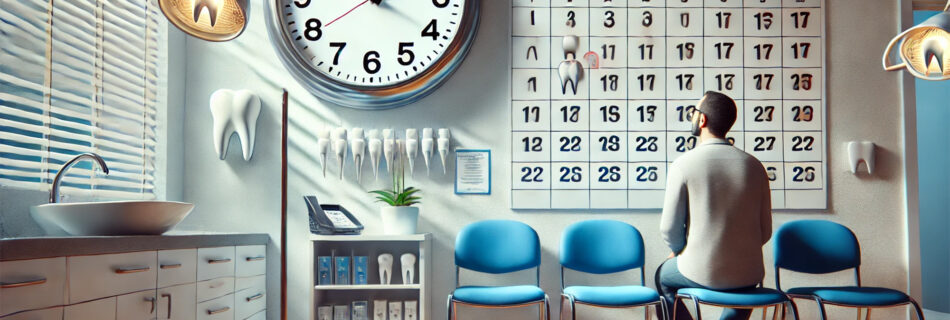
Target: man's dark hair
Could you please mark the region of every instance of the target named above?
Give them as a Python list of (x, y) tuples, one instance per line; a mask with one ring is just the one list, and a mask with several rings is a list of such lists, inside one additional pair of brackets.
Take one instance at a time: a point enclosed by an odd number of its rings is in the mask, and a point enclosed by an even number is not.
[(706, 115), (706, 122), (707, 128), (714, 136), (724, 137), (734, 124), (737, 118), (737, 107), (734, 101), (726, 95), (719, 92), (711, 91), (707, 91), (704, 96), (705, 98), (702, 105), (698, 107), (702, 114)]

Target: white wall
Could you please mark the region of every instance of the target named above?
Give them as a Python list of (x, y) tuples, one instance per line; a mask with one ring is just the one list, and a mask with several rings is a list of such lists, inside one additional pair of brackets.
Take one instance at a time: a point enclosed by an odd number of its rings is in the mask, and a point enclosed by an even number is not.
[[(509, 209), (509, 109), (507, 81), (509, 1), (482, 1), (483, 18), (475, 46), (457, 73), (437, 92), (418, 103), (393, 110), (368, 112), (327, 105), (306, 92), (281, 65), (265, 31), (263, 1), (254, 1), (250, 25), (239, 39), (224, 44), (187, 40), (184, 200), (197, 203), (197, 209), (181, 226), (190, 229), (269, 232), (276, 243), (279, 235), (280, 184), (279, 129), (281, 87), (289, 88), (291, 96), (290, 167), (289, 319), (305, 319), (309, 314), (311, 287), (306, 212), (300, 197), (307, 193), (348, 207), (367, 227), (366, 233), (381, 232), (378, 210), (365, 191), (386, 185), (380, 181), (357, 185), (351, 173), (343, 182), (331, 176), (323, 179), (315, 154), (317, 129), (327, 126), (375, 128), (451, 127), (457, 147), (493, 149), (492, 196), (458, 196), (452, 193), (452, 176), (419, 174), (410, 182), (424, 190), (420, 230), (434, 234), (434, 291), (431, 310), (437, 318), (445, 312), (444, 298), (454, 286), (452, 253), (455, 234), (468, 223), (484, 219), (511, 219), (523, 221), (538, 229), (543, 247), (542, 287), (554, 298), (558, 297), (557, 252), (560, 231), (572, 222), (595, 218), (620, 219), (640, 228), (647, 244), (647, 278), (668, 254), (657, 231), (659, 215), (657, 211), (513, 211)], [(830, 219), (850, 226), (862, 241), (865, 284), (906, 290), (908, 277), (903, 181), (901, 96), (899, 86), (900, 74), (882, 72), (878, 58), (889, 38), (899, 32), (898, 1), (829, 0), (827, 4), (828, 26), (828, 110), (830, 209), (825, 211), (776, 212), (775, 225), (794, 219)], [(216, 88), (247, 88), (259, 93), (264, 103), (255, 156), (249, 163), (241, 160), (236, 138), (225, 161), (217, 160), (211, 144), (208, 98)], [(880, 146), (875, 176), (853, 175), (848, 172), (843, 143), (855, 139), (872, 140)], [(269, 318), (277, 319), (277, 277), (269, 277)], [(851, 274), (838, 274), (822, 278), (822, 284), (851, 283)], [(875, 310), (875, 319), (897, 319), (905, 313), (895, 310)], [(784, 285), (809, 284), (801, 277), (785, 275)], [(817, 318), (805, 302), (804, 319)], [(831, 314), (834, 319), (854, 316), (850, 312)], [(771, 271), (765, 284), (773, 284)], [(372, 174), (364, 167), (364, 179)], [(559, 307), (551, 306), (555, 316)]]

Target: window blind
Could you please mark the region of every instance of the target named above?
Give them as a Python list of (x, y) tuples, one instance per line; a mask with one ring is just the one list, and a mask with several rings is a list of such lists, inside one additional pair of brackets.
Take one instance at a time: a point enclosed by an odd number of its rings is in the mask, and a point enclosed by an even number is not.
[(70, 170), (61, 185), (62, 194), (115, 199), (154, 198), (157, 142), (157, 109), (160, 104), (158, 70), (167, 60), (163, 53), (165, 23), (156, 0), (0, 0), (0, 185), (48, 191), (52, 180), (62, 165), (77, 154), (91, 152), (98, 154), (106, 160), (110, 170), (109, 176), (97, 173), (90, 162), (80, 163)]

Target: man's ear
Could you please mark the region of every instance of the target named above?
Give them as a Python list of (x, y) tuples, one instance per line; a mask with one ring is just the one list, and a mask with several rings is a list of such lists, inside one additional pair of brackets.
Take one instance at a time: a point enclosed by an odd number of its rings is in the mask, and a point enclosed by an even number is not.
[(705, 114), (701, 113), (699, 115), (699, 127), (702, 128), (706, 128), (707, 126), (707, 118)]

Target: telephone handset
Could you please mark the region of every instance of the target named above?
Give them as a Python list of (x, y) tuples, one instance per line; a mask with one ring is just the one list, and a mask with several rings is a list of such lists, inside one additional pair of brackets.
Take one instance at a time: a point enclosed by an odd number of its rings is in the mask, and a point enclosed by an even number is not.
[(360, 234), (364, 227), (352, 214), (340, 205), (320, 204), (315, 196), (305, 196), (304, 199), (308, 207), (311, 233), (318, 234)]

